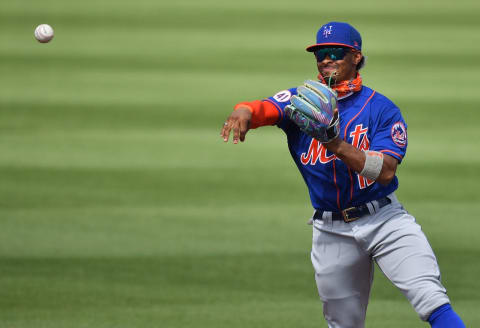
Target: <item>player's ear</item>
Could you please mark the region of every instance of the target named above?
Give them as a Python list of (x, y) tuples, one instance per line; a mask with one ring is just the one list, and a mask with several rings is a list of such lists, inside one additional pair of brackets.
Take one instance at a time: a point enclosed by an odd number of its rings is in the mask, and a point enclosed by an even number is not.
[(361, 61), (363, 57), (362, 53), (359, 51), (354, 51), (353, 54), (353, 63), (356, 65), (358, 65)]

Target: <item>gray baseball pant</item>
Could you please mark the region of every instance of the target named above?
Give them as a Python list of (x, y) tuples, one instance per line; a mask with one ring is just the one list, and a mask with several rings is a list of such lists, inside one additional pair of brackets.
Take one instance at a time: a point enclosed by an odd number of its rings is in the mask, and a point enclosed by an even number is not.
[(313, 226), (313, 240), (311, 258), (314, 269), (318, 291), (323, 304), (323, 312), (330, 328), (364, 328), (365, 318), (373, 278), (374, 260), (386, 276), (408, 299), (422, 320), (426, 320), (437, 307), (450, 302), (446, 292), (440, 281), (440, 273), (436, 258), (428, 241), (414, 217), (408, 213), (398, 201), (395, 195), (391, 194), (392, 203), (379, 209), (375, 201), (368, 204), (370, 214), (350, 223), (331, 220), (331, 212), (324, 212), (322, 220), (315, 220)]

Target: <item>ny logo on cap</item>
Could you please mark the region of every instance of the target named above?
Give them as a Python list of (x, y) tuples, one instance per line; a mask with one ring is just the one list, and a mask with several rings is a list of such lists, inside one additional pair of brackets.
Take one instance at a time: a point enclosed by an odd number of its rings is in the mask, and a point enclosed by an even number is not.
[(332, 27), (330, 24), (330, 27), (329, 25), (327, 29), (327, 26), (324, 26), (323, 34), (325, 38), (329, 37), (327, 36), (332, 34)]

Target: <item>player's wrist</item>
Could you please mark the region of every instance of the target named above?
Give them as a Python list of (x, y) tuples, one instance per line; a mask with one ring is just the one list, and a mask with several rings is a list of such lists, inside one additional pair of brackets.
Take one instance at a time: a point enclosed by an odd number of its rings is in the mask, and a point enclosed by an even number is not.
[(250, 106), (249, 105), (240, 103), (241, 104), (237, 104), (234, 108), (234, 111), (245, 111), (245, 110), (251, 113), (255, 112), (254, 111), (254, 109)]
[(336, 154), (339, 152), (343, 139), (342, 141), (338, 136), (328, 141), (330, 142), (323, 143), (327, 150)]
[(250, 122), (253, 116), (251, 108), (250, 108), (246, 106), (244, 107), (239, 107), (234, 109), (234, 113), (233, 113), (236, 117), (240, 119), (249, 121)]

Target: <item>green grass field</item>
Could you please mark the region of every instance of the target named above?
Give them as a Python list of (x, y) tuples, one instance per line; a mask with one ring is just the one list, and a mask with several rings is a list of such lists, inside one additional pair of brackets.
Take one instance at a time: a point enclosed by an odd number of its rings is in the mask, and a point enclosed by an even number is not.
[[(437, 255), (452, 303), (469, 328), (479, 326), (480, 228), (480, 155), (478, 146), (480, 51), (480, 3), (472, 0), (403, 2), (347, 1), (326, 3), (310, 0), (288, 1), (154, 0), (8, 1), (0, 3), (0, 328), (105, 327), (209, 327), (325, 327), (309, 258), (311, 230), (305, 223), (311, 212), (306, 188), (290, 157), (282, 131), (272, 127), (251, 131), (243, 145), (224, 144), (219, 135), (220, 127), (236, 102), (268, 96), (316, 76), (314, 58), (303, 49), (313, 42), (316, 29), (328, 20), (347, 20), (361, 31), (368, 61), (363, 73), (364, 83), (393, 99), (402, 110), (409, 126), (409, 151), (398, 171), (400, 186), (397, 195), (423, 227)], [(366, 323), (369, 328), (425, 327), (402, 295), (377, 271)], [(43, 22), (53, 26), (57, 35), (50, 44), (38, 44), (33, 38), (33, 29)]]

